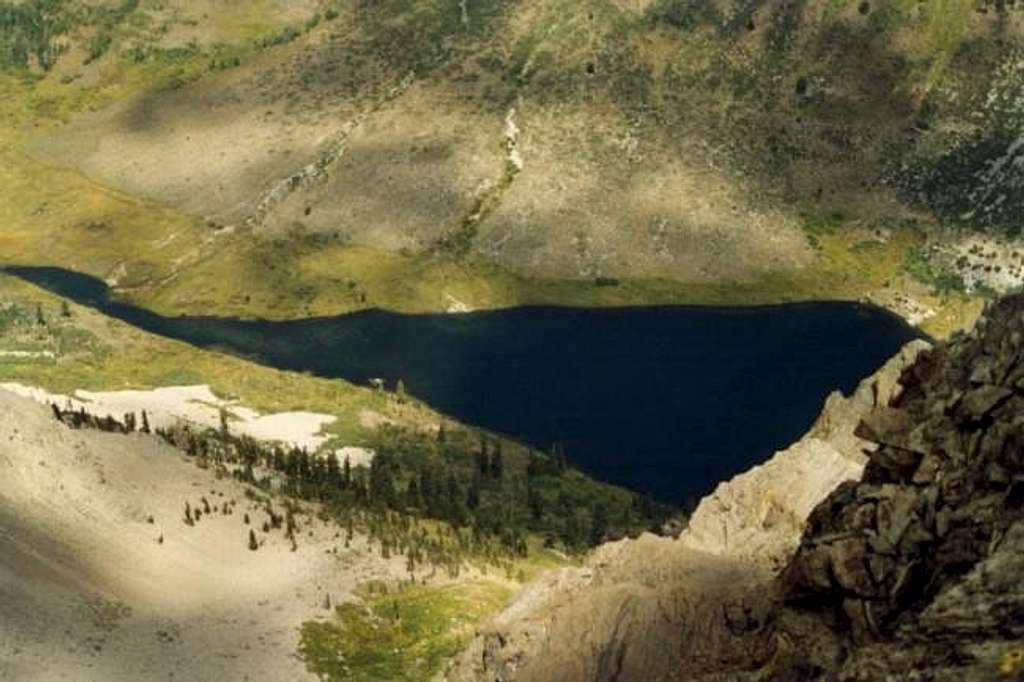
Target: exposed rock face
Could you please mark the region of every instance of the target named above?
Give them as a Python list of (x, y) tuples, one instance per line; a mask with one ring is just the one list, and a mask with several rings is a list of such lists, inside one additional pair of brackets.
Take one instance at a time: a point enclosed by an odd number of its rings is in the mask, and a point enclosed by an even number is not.
[(531, 588), (479, 638), (451, 672), (448, 680), (552, 680), (750, 682), (769, 680), (835, 682), (1024, 680), (1024, 294), (993, 304), (974, 332), (926, 352), (910, 347), (848, 399), (831, 397), (820, 420), (802, 441), (765, 464), (722, 485), (702, 503), (678, 541), (648, 536), (600, 547), (585, 568), (551, 576)]
[(861, 482), (843, 484), (810, 515), (806, 536), (781, 581), (788, 609), (781, 620), (779, 633), (825, 631), (824, 646), (807, 650), (799, 667), (810, 677), (832, 669), (844, 680), (906, 679), (985, 680), (1017, 675), (1013, 662), (1024, 640), (1024, 312), (1024, 295), (1004, 299), (989, 310), (974, 332), (921, 355), (900, 379), (905, 389), (889, 406), (876, 408), (861, 421), (856, 434), (881, 445), (871, 454)]
[(484, 629), (448, 673), (449, 682), (574, 681), (737, 680), (772, 656), (776, 645), (770, 617), (777, 606), (771, 584), (796, 549), (809, 512), (839, 484), (859, 477), (866, 459), (863, 450), (875, 447), (853, 433), (861, 418), (899, 392), (899, 374), (928, 344), (914, 341), (848, 397), (831, 395), (820, 418), (804, 439), (766, 463), (723, 484), (697, 508), (686, 531), (677, 540), (650, 535), (608, 544), (596, 550), (584, 567), (550, 573), (526, 589), (509, 608)]
[(901, 390), (898, 380), (901, 372), (929, 345), (922, 340), (907, 345), (875, 374), (862, 382), (852, 396), (846, 398), (837, 392), (830, 395), (818, 420), (801, 440), (789, 448), (776, 454), (771, 460), (719, 485), (713, 494), (702, 501), (689, 521), (688, 530), (680, 539), (687, 548), (738, 559), (773, 572), (780, 570), (796, 550), (808, 516), (817, 504), (841, 483), (858, 478), (867, 460), (866, 453), (877, 446), (854, 433), (858, 423), (878, 405), (884, 405)]

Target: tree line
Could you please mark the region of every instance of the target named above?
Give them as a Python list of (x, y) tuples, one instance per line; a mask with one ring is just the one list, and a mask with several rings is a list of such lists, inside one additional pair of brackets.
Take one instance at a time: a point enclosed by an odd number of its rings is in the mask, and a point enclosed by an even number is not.
[(526, 556), (529, 536), (541, 536), (547, 545), (575, 551), (630, 534), (659, 527), (673, 510), (650, 498), (594, 481), (572, 467), (559, 447), (545, 453), (467, 429), (442, 427), (433, 433), (385, 424), (372, 437), (373, 458), (368, 466), (354, 465), (349, 458), (340, 459), (334, 451), (313, 454), (306, 449), (269, 444), (232, 432), (224, 415), (219, 429), (200, 428), (184, 423), (152, 430), (147, 412), (125, 414), (122, 419), (92, 415), (83, 408), (63, 410), (52, 404), (55, 418), (74, 428), (90, 428), (119, 433), (151, 432), (195, 460), (200, 467), (216, 467), (264, 492), (319, 503), (345, 527), (357, 519), (363, 529), (377, 528), (390, 538), (391, 551), (409, 550), (408, 534), (416, 519), (440, 522), (453, 529), (452, 542), (468, 550), (499, 547), (507, 556)]

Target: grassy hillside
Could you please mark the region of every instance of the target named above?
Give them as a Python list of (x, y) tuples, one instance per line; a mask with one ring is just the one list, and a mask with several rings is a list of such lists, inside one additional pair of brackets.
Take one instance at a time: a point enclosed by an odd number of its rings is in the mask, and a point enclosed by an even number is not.
[[(928, 330), (943, 334), (972, 317), (958, 290), (1002, 289), (1024, 281), (1018, 238), (1022, 177), (1019, 63), (1024, 16), (1017, 4), (968, 0), (868, 2), (854, 1), (518, 0), (261, 3), (242, 13), (226, 2), (36, 2), (5, 5), (0, 152), (4, 177), (0, 245), (9, 261), (60, 264), (107, 278), (131, 297), (164, 312), (204, 312), (289, 317), (378, 306), (406, 310), (441, 310), (539, 303), (765, 302), (810, 298), (870, 298), (911, 316), (906, 307), (935, 310)], [(51, 18), (51, 32), (27, 35), (15, 15), (30, 8)], [(928, 268), (906, 267), (924, 254)]]

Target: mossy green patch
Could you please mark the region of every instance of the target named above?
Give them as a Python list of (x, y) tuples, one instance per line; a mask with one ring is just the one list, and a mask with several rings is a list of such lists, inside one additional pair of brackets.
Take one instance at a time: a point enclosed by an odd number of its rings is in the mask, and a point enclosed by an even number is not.
[(309, 670), (324, 682), (418, 682), (432, 678), (472, 635), (474, 627), (482, 618), (495, 612), (507, 602), (512, 592), (510, 586), (492, 581), (481, 580), (442, 587), (406, 587), (394, 593), (367, 594), (362, 603), (346, 604), (337, 607), (334, 619), (325, 622), (311, 621), (302, 625), (300, 651)]
[(908, 250), (904, 264), (907, 274), (922, 283), (931, 285), (937, 293), (964, 292), (966, 288), (962, 277), (958, 274), (937, 269), (928, 256), (925, 246), (919, 246)]

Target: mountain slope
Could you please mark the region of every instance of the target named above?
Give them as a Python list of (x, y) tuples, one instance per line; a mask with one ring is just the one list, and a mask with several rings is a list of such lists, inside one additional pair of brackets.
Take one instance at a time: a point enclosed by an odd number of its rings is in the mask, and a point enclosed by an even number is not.
[[(559, 0), (339, 3), (256, 39), (244, 25), (190, 15), (156, 43), (149, 33), (123, 28), (99, 60), (82, 67), (68, 52), (42, 80), (11, 81), (14, 141), (31, 156), (11, 158), (17, 169), (36, 173), (38, 159), (78, 169), (94, 182), (174, 206), (177, 218), (159, 217), (165, 233), (132, 254), (125, 244), (154, 229), (148, 212), (61, 222), (65, 235), (103, 224), (109, 245), (54, 254), (28, 226), (49, 220), (41, 202), (19, 196), (9, 219), (27, 228), (9, 247), (29, 263), (48, 259), (119, 282), (129, 294), (163, 310), (215, 310), (282, 317), (379, 306), (415, 310), (494, 306), (528, 302), (605, 303), (778, 301), (796, 298), (873, 298), (909, 316), (934, 308), (936, 332), (946, 333), (969, 317), (955, 289), (1013, 286), (1024, 274), (1017, 242), (1022, 125), (1018, 72), (1023, 14), (1015, 3), (946, 0), (936, 3), (754, 0), (565, 3)], [(939, 231), (944, 225), (981, 233), (980, 243)], [(156, 9), (143, 1), (135, 14), (155, 23)], [(95, 74), (108, 86), (86, 90)], [(273, 26), (270, 9), (253, 12)]]
[(1024, 388), (1024, 297), (1015, 294), (992, 305), (973, 332), (926, 350), (909, 348), (847, 400), (834, 398), (807, 437), (766, 464), (723, 484), (698, 507), (687, 530), (676, 540), (648, 536), (599, 547), (585, 568), (554, 573), (522, 593), (480, 635), (449, 673), (451, 682), (548, 680), (700, 680), (710, 682), (927, 680), (981, 682), (1024, 679), (1024, 598), (1020, 578), (1022, 542), (1022, 392)]
[[(336, 528), (303, 513), (297, 551), (281, 534), (259, 532), (265, 508), (245, 494), (244, 485), (188, 462), (180, 452), (147, 435), (123, 436), (90, 431), (73, 431), (55, 421), (48, 408), (0, 390), (0, 601), (4, 606), (0, 627), (0, 679), (12, 682), (69, 679), (116, 681), (181, 677), (198, 680), (249, 679), (314, 679), (297, 656), (300, 623), (321, 615), (326, 594), (341, 602), (354, 593), (357, 582), (405, 575), (404, 561), (384, 561), (358, 536), (348, 549), (337, 538)], [(184, 507), (203, 510), (205, 498), (213, 510), (192, 526), (184, 524)], [(256, 552), (246, 547), (250, 527), (265, 544)]]
[(534, 681), (695, 680), (726, 672), (752, 670), (771, 656), (774, 645), (770, 624), (776, 604), (771, 583), (796, 550), (808, 515), (837, 485), (855, 478), (863, 471), (865, 442), (852, 433), (860, 418), (899, 390), (898, 375), (928, 344), (913, 341), (848, 397), (831, 395), (819, 420), (803, 439), (764, 464), (723, 483), (699, 505), (679, 538), (647, 536), (600, 546), (582, 569), (566, 569), (549, 574), (523, 590), (506, 610), (489, 622), (448, 673), (449, 682), (492, 681)]

